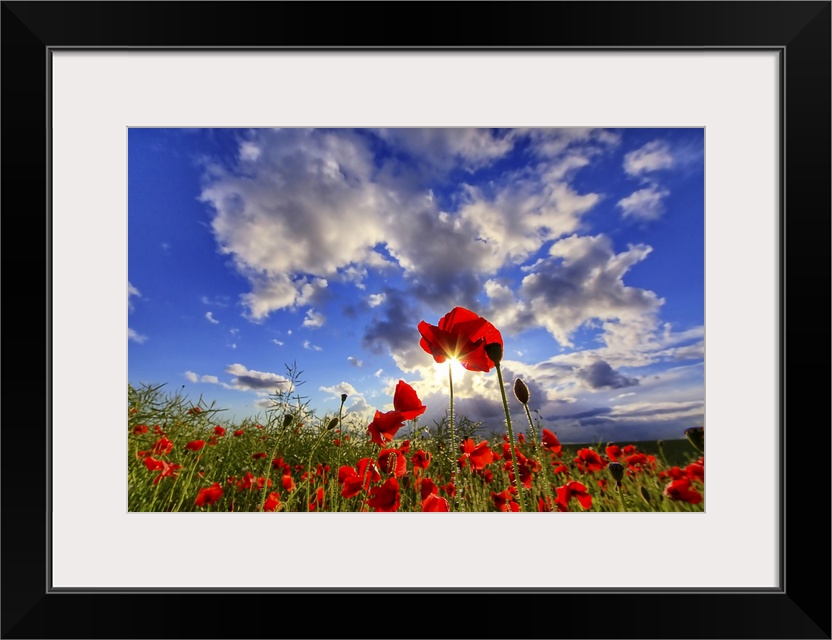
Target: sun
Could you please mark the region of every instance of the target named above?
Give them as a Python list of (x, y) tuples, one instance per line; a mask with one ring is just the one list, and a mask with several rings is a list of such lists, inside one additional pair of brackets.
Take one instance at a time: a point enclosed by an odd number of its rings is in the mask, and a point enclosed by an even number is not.
[(448, 378), (448, 366), (450, 362), (450, 365), (453, 379), (455, 383), (462, 380), (467, 370), (464, 367), (460, 361), (455, 358), (451, 358), (442, 363), (434, 363), (434, 370), (437, 381), (444, 384), (447, 384)]

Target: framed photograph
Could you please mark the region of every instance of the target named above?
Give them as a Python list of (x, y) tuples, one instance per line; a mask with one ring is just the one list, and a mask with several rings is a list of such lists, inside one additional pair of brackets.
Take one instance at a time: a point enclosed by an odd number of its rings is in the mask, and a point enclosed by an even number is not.
[[(2, 3), (5, 239), (6, 344), (43, 345), (44, 351), (7, 352), (3, 443), (2, 637), (329, 637), (830, 638), (828, 409), (816, 410), (830, 386), (799, 337), (827, 335), (830, 287), (830, 2), (577, 2), (402, 5), (414, 27), (395, 38), (371, 25), (397, 6), (336, 3)], [(311, 380), (319, 411), (305, 410), (302, 397), (265, 392), (295, 380), (283, 361), (292, 345), (329, 376)], [(264, 409), (265, 423), (214, 412), (213, 399)], [(354, 467), (339, 464), (359, 434), (381, 453)], [(487, 446), (464, 430), (492, 419), (509, 430)], [(163, 402), (135, 381), (165, 379), (178, 389)], [(663, 443), (628, 460), (615, 446), (633, 440)], [(392, 595), (381, 615), (407, 612), (396, 630), (377, 619), (378, 598)], [(426, 488), (415, 468), (432, 460), (439, 486)], [(495, 416), (477, 415), (474, 397), (492, 393)], [(347, 604), (376, 607), (358, 627)], [(277, 451), (288, 429), (307, 447)], [(390, 480), (361, 486), (376, 465)], [(680, 462), (670, 461), (673, 436), (686, 448)], [(568, 444), (586, 443), (564, 457), (553, 431)], [(501, 491), (487, 491), (493, 459)], [(402, 455), (413, 471), (396, 482)], [(534, 419), (529, 398), (544, 398)], [(246, 461), (231, 461), (246, 441)]]

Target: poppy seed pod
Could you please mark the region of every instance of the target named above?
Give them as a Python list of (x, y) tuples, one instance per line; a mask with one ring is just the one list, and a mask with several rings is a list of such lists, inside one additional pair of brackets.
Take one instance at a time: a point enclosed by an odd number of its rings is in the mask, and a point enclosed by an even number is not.
[(292, 422), (294, 417), (290, 414), (288, 414), (284, 416), (283, 422), (283, 426), (285, 427), (289, 426)]
[(517, 399), (520, 403), (524, 405), (528, 404), (530, 397), (530, 392), (528, 386), (524, 383), (522, 379), (516, 378), (514, 385), (514, 393)]
[(338, 418), (334, 417), (329, 422), (326, 428), (327, 430), (328, 431), (334, 429), (338, 424)]
[(624, 477), (625, 469), (623, 465), (617, 462), (610, 462), (607, 467), (611, 475), (616, 482), (619, 486)]
[(485, 346), (485, 351), (490, 360), (496, 364), (499, 365), (502, 358), (503, 352), (502, 344), (494, 342), (496, 343), (490, 343)]

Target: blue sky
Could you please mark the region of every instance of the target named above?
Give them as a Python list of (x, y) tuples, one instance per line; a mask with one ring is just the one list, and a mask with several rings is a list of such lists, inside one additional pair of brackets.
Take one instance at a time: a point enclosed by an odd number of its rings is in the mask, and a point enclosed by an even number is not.
[[(143, 128), (128, 130), (128, 378), (131, 385), (167, 383), (167, 389), (215, 403), (224, 419), (264, 418), (277, 388), (286, 388), (287, 365), (296, 364), (304, 384), (299, 389), (319, 415), (337, 413), (342, 392), (348, 421), (365, 428), (375, 410), (389, 410), (397, 380), (410, 382), (428, 408), (419, 423), (430, 426), (448, 410), (447, 371), (419, 347), (418, 322), (435, 323), (455, 306), (464, 306), (489, 319), (502, 333), (505, 346), (503, 374), (508, 387), (520, 376), (532, 390), (530, 406), (563, 442), (616, 441), (681, 437), (684, 429), (704, 421), (704, 130), (700, 128), (556, 129), (179, 129)], [(455, 375), (456, 410), (495, 432), (503, 429), (503, 412), (495, 371)], [(510, 393), (518, 427), (526, 418)]]

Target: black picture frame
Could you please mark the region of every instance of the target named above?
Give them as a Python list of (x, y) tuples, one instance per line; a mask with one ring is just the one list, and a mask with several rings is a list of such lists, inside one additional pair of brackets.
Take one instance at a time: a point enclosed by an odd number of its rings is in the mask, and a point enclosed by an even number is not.
[[(745, 638), (830, 638), (829, 404), (830, 250), (830, 94), (830, 2), (526, 2), (525, 3), (77, 2), (2, 2), (0, 17), (2, 108), (3, 303), (2, 337), (23, 351), (7, 349), (2, 365), (2, 451), (1, 638), (253, 638), (258, 637)], [(48, 389), (61, 382), (50, 378), (50, 192), (50, 52), (63, 48), (124, 49), (129, 47), (199, 50), (219, 48), (486, 49), (733, 50), (769, 49), (779, 51), (782, 85), (781, 102), (780, 388), (781, 522), (780, 588), (740, 590), (508, 591), (405, 590), (401, 592), (314, 590), (293, 593), (247, 592), (54, 592), (49, 583), (49, 441), (52, 415), (69, 408), (52, 406)], [(679, 563), (695, 562), (698, 541), (681, 539)], [(748, 484), (739, 491), (754, 491), (754, 462), (736, 454)], [(531, 551), (504, 561), (534, 561)], [(611, 538), (609, 554), (624, 553)], [(395, 557), (397, 564), (407, 563), (406, 554)]]

